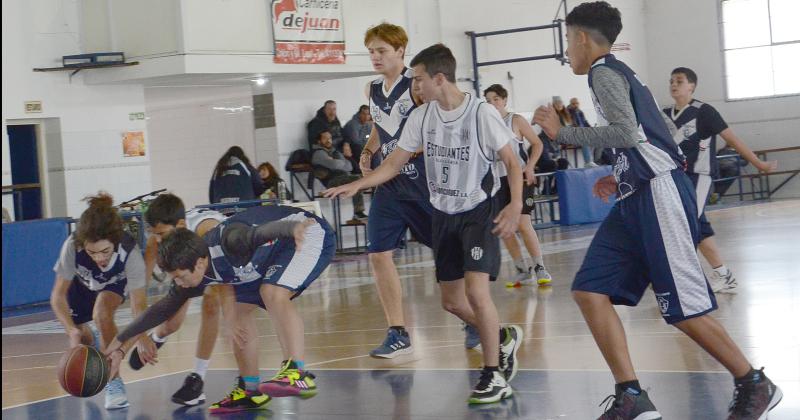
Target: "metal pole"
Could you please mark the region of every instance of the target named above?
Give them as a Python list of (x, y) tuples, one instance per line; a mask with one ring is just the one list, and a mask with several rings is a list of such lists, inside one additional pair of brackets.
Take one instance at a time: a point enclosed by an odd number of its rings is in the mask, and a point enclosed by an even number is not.
[(479, 93), (480, 85), (479, 81), (478, 64), (477, 52), (476, 41), (476, 36), (474, 32), (466, 32), (467, 35), (470, 36), (471, 49), (472, 53), (473, 75), (473, 86), (475, 93), (476, 97), (480, 97), (480, 91)]

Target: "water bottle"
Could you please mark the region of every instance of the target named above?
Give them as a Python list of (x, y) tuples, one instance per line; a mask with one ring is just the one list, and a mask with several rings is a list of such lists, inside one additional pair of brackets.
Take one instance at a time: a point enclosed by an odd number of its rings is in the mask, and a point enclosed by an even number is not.
[(285, 203), (287, 200), (287, 190), (286, 185), (284, 181), (279, 181), (278, 186), (278, 198), (280, 203)]

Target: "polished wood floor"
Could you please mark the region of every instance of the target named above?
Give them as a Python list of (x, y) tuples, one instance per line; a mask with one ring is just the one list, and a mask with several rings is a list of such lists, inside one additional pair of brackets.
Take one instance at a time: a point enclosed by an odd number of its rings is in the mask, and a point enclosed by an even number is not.
[[(334, 264), (297, 302), (306, 324), (307, 366), (313, 370), (467, 370), (481, 366), (480, 352), (464, 350), (460, 320), (441, 310), (430, 251), (413, 243), (407, 250), (399, 251), (396, 258), (403, 285), (407, 321), (416, 350), (413, 354), (390, 360), (370, 359), (368, 352), (384, 338), (385, 322), (365, 256), (352, 257)], [(793, 200), (718, 209), (709, 213), (723, 257), (739, 280), (739, 294), (718, 295), (719, 310), (714, 313), (756, 367), (766, 366), (766, 373), (784, 389), (785, 399), (770, 418), (800, 418), (800, 283), (797, 279), (800, 253), (800, 200)], [(512, 266), (506, 254), (502, 277), (492, 288), (502, 322), (522, 325), (526, 338), (520, 353), (520, 365), (525, 370), (557, 372), (592, 372), (592, 377), (612, 391), (612, 379), (569, 292), (571, 282), (597, 226), (546, 229), (539, 232), (545, 253), (545, 261), (554, 278), (553, 287), (505, 288)], [(63, 395), (54, 370), (67, 341), (50, 313), (3, 319), (2, 360), (2, 405), (4, 409)], [(648, 294), (637, 308), (618, 308), (627, 332), (635, 367), (641, 373), (724, 373), (724, 369), (683, 334), (663, 322), (653, 296)], [(122, 374), (127, 383), (184, 371), (192, 367), (199, 320), (197, 301), (181, 331), (171, 337), (167, 345), (160, 350), (158, 365), (135, 372), (125, 367)], [(260, 314), (261, 368), (277, 369), (281, 356), (272, 324), (264, 311)], [(220, 337), (210, 368), (231, 369), (236, 365), (226, 338)]]

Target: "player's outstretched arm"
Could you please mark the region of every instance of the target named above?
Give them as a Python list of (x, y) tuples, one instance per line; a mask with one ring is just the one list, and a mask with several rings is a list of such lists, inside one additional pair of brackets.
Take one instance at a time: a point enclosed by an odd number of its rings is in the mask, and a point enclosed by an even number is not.
[(377, 186), (386, 182), (397, 176), (402, 168), (414, 154), (397, 146), (380, 166), (370, 173), (357, 181), (337, 187), (328, 189), (322, 192), (325, 197), (330, 198), (341, 196), (345, 198), (351, 197), (356, 194), (359, 190)]
[(74, 323), (70, 315), (70, 310), (67, 299), (68, 290), (73, 280), (67, 280), (56, 274), (56, 279), (51, 294), (50, 301), (51, 307), (56, 317), (62, 324), (69, 339), (69, 343), (70, 349), (81, 344), (81, 330)]
[(734, 133), (732, 129), (728, 128), (719, 133), (727, 145), (733, 148), (748, 162), (758, 169), (759, 171), (768, 173), (777, 169), (777, 161), (763, 161), (756, 156), (754, 152)]

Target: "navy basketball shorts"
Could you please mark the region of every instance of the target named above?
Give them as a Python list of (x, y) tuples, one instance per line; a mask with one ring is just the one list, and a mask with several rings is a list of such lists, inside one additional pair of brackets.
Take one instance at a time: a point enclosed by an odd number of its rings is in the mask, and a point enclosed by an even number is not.
[(336, 242), (335, 233), (325, 221), (311, 225), (306, 229), (305, 236), (301, 249), (297, 252), (294, 240), (290, 239), (280, 241), (269, 260), (267, 270), (260, 282), (258, 280), (240, 284), (234, 286), (237, 302), (257, 305), (266, 309), (260, 294), (261, 284), (269, 284), (285, 288), (293, 292), (292, 299), (296, 298), (314, 281), (318, 278), (331, 262), (335, 254)]
[[(534, 204), (534, 196), (535, 186), (533, 185), (528, 186), (523, 179), (522, 196), (522, 207), (521, 214), (526, 215), (530, 215), (533, 210)], [(510, 189), (507, 176), (500, 177), (500, 188), (496, 195), (498, 201), (501, 206), (509, 204), (511, 200)]]
[(369, 219), (367, 224), (368, 252), (375, 253), (389, 251), (397, 249), (404, 238), (408, 228), (419, 242), (429, 247), (432, 247), (431, 230), (431, 222), (434, 209), (428, 199), (418, 200), (402, 200), (392, 197), (391, 193), (380, 188), (372, 199), (369, 211)]
[(459, 214), (448, 214), (434, 209), (433, 222), (433, 247), (437, 281), (452, 281), (464, 278), (464, 272), (479, 272), (489, 274), (490, 280), (494, 281), (499, 273), (501, 258), (499, 238), (491, 232), (495, 225), (493, 221), (499, 211), (496, 196), (486, 200), (473, 209)]
[(614, 304), (633, 306), (637, 305), (650, 282), (663, 318), (670, 324), (705, 314), (717, 308), (715, 298), (708, 284), (697, 256), (696, 248), (699, 233), (694, 190), (690, 181), (681, 169), (653, 179), (632, 195), (616, 203), (607, 218), (603, 221), (591, 243), (581, 267), (572, 285), (572, 291), (584, 291), (608, 295)]
[(115, 283), (107, 285), (101, 290), (94, 291), (90, 289), (76, 276), (70, 284), (67, 294), (67, 300), (71, 313), (71, 317), (75, 325), (80, 325), (93, 320), (93, 310), (97, 297), (101, 292), (106, 291), (119, 295), (124, 301), (125, 297), (125, 291), (127, 284), (127, 280), (119, 281)]
[(713, 185), (712, 179), (709, 175), (701, 174), (687, 173), (694, 186), (696, 197), (696, 201), (698, 206), (697, 211), (699, 215), (700, 231), (700, 241), (712, 236), (715, 234), (710, 223), (707, 219), (704, 210), (705, 205), (711, 193), (711, 188)]

